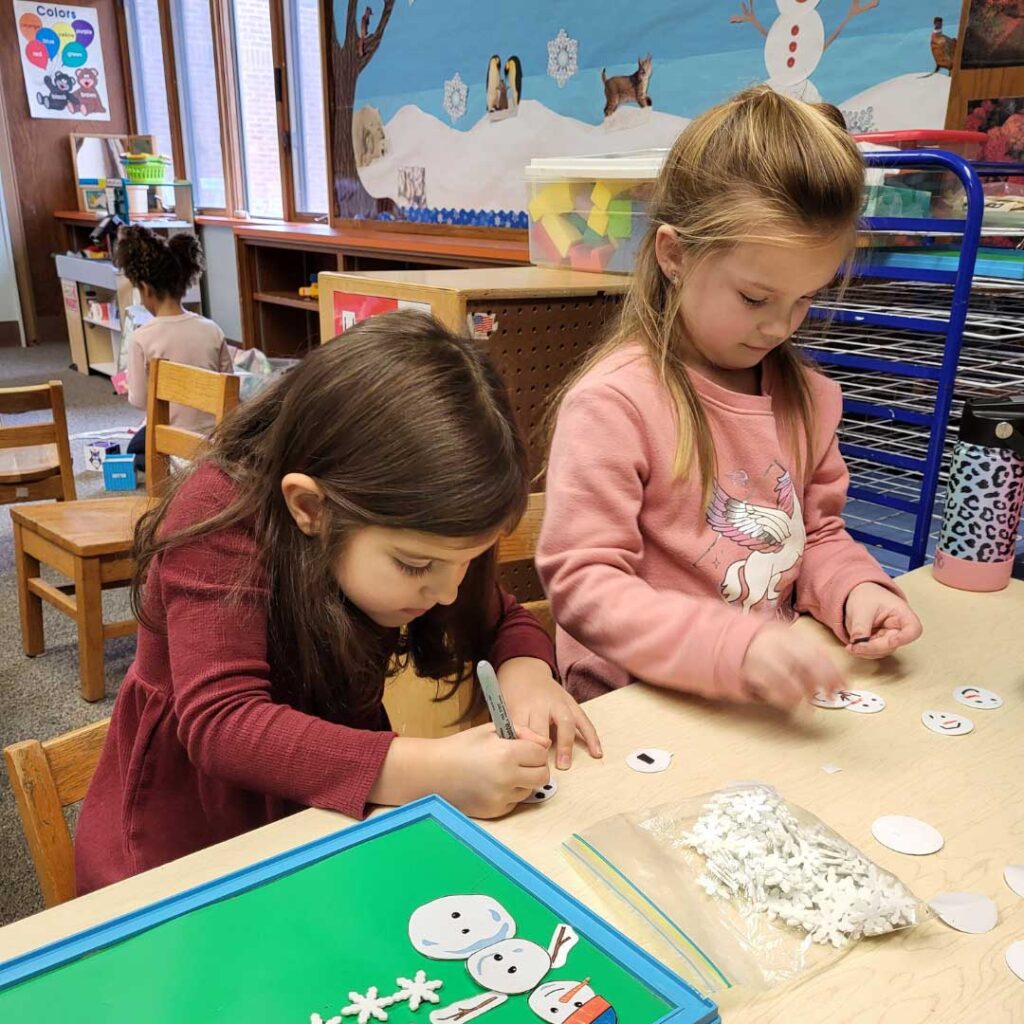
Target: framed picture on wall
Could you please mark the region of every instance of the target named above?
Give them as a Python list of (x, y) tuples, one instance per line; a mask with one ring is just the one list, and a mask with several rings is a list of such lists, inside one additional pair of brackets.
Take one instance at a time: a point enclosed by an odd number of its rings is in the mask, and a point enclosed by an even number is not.
[(973, 0), (970, 6), (964, 38), (961, 65), (963, 69), (1024, 66), (1024, 4), (1006, 0)]

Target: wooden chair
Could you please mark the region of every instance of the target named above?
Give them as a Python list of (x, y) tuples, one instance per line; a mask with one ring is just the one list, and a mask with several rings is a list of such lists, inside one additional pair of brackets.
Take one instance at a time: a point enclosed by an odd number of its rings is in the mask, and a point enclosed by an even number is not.
[[(384, 702), (394, 730), (403, 735), (435, 738), (451, 734), (486, 719), (486, 713), (478, 719), (459, 721), (472, 705), (474, 689), (468, 679), (450, 699), (440, 702), (431, 699), (440, 684), (430, 685), (431, 681), (418, 677), (411, 669), (407, 669), (386, 684)], [(498, 546), (498, 565), (533, 560), (544, 512), (544, 493), (530, 494), (527, 511), (515, 531), (501, 539)], [(554, 637), (554, 624), (547, 599), (523, 602), (523, 606), (535, 615), (550, 635)]]
[[(147, 426), (147, 496), (111, 497), (45, 506), (16, 506), (11, 509), (24, 654), (31, 657), (44, 653), (42, 600), (77, 621), (81, 693), (87, 701), (101, 700), (105, 694), (104, 640), (133, 634), (138, 626), (133, 618), (104, 624), (102, 613), (102, 590), (127, 586), (134, 569), (131, 550), (134, 527), (139, 517), (152, 506), (167, 477), (171, 456), (193, 455), (203, 436), (168, 426), (170, 401), (212, 413), (217, 423), (239, 403), (239, 377), (153, 359), (149, 366), (148, 402), (152, 417)], [(74, 583), (55, 587), (40, 576), (41, 563), (54, 568)]]
[(109, 718), (45, 741), (30, 740), (12, 744), (4, 749), (5, 763), (46, 908), (68, 901), (76, 895), (72, 838), (63, 814), (63, 808), (80, 801), (84, 796), (95, 770), (110, 723)]
[(70, 450), (62, 382), (50, 381), (46, 384), (12, 388), (0, 388), (0, 416), (47, 410), (51, 412), (51, 421), (38, 424), (0, 427), (0, 504), (48, 499), (60, 501), (74, 501), (76, 497), (72, 459)]

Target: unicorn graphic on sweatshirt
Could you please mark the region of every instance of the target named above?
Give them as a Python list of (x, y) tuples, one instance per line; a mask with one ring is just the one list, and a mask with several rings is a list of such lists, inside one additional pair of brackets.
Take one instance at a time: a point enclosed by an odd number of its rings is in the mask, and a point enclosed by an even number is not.
[(726, 571), (722, 589), (723, 598), (729, 603), (741, 605), (744, 612), (749, 612), (765, 600), (773, 608), (782, 596), (779, 589), (784, 574), (799, 564), (807, 538), (800, 505), (789, 472), (784, 470), (776, 483), (777, 508), (762, 506), (729, 496), (716, 481), (706, 520), (716, 533), (752, 551), (746, 558), (734, 561)]

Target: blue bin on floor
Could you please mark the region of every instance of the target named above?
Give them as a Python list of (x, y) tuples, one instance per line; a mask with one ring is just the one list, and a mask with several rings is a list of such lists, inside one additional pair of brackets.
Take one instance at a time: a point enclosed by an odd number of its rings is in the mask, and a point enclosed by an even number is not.
[(136, 489), (135, 456), (130, 454), (108, 455), (103, 462), (103, 472), (105, 489), (109, 491), (131, 491)]

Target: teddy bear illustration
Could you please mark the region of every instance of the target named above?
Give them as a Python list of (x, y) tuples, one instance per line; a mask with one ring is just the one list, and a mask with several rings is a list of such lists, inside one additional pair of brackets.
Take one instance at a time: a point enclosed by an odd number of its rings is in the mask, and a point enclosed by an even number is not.
[(49, 96), (39, 91), (36, 96), (38, 105), (50, 110), (62, 111), (68, 108), (71, 98), (71, 93), (75, 85), (75, 79), (61, 71), (56, 71), (52, 79), (49, 75), (44, 77), (44, 82), (49, 92)]
[(67, 104), (69, 110), (73, 113), (81, 113), (87, 116), (93, 113), (106, 113), (97, 86), (99, 74), (96, 68), (81, 68), (76, 71), (76, 76), (78, 88), (68, 99)]

